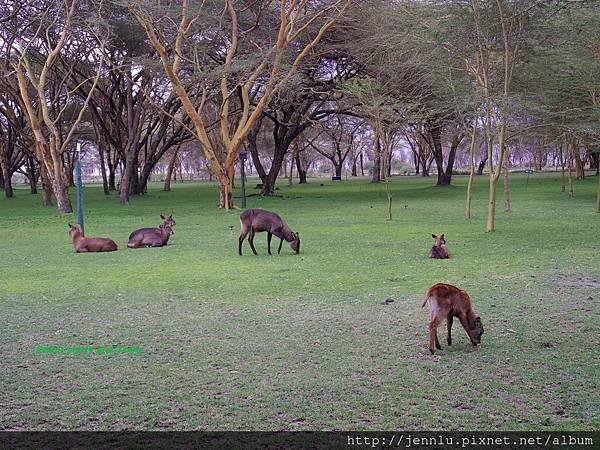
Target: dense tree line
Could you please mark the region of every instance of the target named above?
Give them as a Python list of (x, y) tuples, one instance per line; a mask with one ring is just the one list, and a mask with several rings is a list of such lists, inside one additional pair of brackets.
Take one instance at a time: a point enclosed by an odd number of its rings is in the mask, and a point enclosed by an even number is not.
[[(62, 214), (72, 210), (68, 194), (75, 160), (80, 156), (99, 173), (106, 194), (117, 193), (121, 204), (145, 192), (152, 175), (161, 173), (169, 190), (171, 179), (204, 174), (219, 183), (221, 208), (234, 207), (231, 193), (240, 151), (249, 152), (251, 170), (261, 178), (261, 195), (275, 195), (275, 182), (282, 175), (306, 184), (309, 170), (327, 170), (334, 176), (370, 176), (373, 182), (387, 182), (393, 174), (408, 170), (424, 177), (436, 172), (436, 185), (450, 185), (457, 168), (469, 174), (465, 216), (470, 219), (471, 180), (479, 173), (489, 176), (488, 232), (495, 228), (496, 200), (499, 182), (503, 181), (504, 209), (510, 210), (509, 175), (513, 167), (559, 167), (563, 174), (563, 189), (574, 195), (574, 180), (585, 177), (585, 167), (598, 171), (600, 142), (600, 21), (593, 1), (463, 0), (444, 1), (362, 0), (296, 0), (285, 2), (270, 0), (155, 1), (151, 0), (100, 1), (0, 0), (0, 183), (7, 197), (13, 196), (12, 180), (16, 174), (28, 180), (32, 194), (41, 186), (43, 205), (56, 204)], [(77, 154), (77, 143), (83, 144), (81, 155)]]

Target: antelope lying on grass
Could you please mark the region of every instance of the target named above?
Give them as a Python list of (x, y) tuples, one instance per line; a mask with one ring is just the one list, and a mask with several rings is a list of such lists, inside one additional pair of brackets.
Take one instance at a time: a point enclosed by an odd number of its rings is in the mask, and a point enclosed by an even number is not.
[(79, 224), (74, 225), (68, 224), (70, 228), (69, 233), (73, 243), (76, 252), (80, 253), (83, 252), (109, 252), (118, 250), (117, 244), (112, 240), (108, 238), (92, 238), (83, 236), (83, 232)]
[(435, 244), (431, 249), (429, 256), (430, 258), (439, 259), (450, 259), (450, 254), (447, 248), (445, 239), (443, 234), (439, 236), (432, 234), (432, 237), (436, 240)]
[(429, 336), (429, 351), (434, 355), (434, 348), (441, 349), (437, 334), (437, 328), (446, 318), (448, 331), (447, 340), (449, 347), (452, 341), (451, 336), (451, 330), (454, 317), (458, 317), (469, 337), (474, 347), (481, 343), (481, 336), (484, 332), (482, 321), (475, 313), (473, 309), (471, 300), (467, 292), (451, 285), (439, 283), (431, 287), (427, 292), (423, 308), (427, 303), (430, 313)]
[(284, 221), (275, 213), (260, 209), (248, 209), (240, 214), (241, 231), (239, 238), (239, 255), (242, 255), (242, 245), (245, 238), (248, 234), (248, 241), (254, 254), (257, 255), (253, 242), (255, 233), (267, 231), (268, 254), (271, 255), (271, 240), (273, 235), (281, 239), (278, 250), (279, 255), (284, 238), (288, 242), (296, 254), (299, 254), (300, 244), (299, 233), (294, 233)]
[(129, 248), (152, 247), (160, 247), (166, 245), (172, 233), (174, 234), (173, 228), (176, 223), (171, 214), (167, 217), (160, 215), (163, 220), (162, 224), (155, 228), (144, 228), (136, 230), (129, 235), (128, 246)]

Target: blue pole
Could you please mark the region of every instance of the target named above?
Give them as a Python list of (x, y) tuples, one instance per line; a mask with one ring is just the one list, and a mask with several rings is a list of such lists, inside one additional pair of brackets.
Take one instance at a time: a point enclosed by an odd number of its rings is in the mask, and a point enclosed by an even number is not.
[(76, 180), (77, 196), (77, 216), (78, 222), (82, 230), (84, 236), (85, 234), (84, 226), (83, 205), (83, 187), (81, 175), (81, 167), (79, 159), (79, 154), (78, 158), (75, 164)]

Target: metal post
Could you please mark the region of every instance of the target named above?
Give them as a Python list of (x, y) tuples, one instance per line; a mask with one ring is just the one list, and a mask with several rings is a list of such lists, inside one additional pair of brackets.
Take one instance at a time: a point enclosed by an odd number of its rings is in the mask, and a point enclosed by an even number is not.
[(240, 157), (241, 167), (241, 177), (242, 199), (242, 208), (245, 209), (246, 207), (246, 193), (245, 184), (246, 180), (245, 171), (245, 161), (247, 158), (247, 154), (245, 151), (241, 151), (239, 157)]
[(77, 159), (75, 165), (76, 180), (77, 196), (77, 216), (78, 222), (81, 227), (83, 235), (85, 235), (84, 225), (83, 206), (83, 187), (81, 173), (80, 154), (81, 145), (78, 141), (77, 146)]

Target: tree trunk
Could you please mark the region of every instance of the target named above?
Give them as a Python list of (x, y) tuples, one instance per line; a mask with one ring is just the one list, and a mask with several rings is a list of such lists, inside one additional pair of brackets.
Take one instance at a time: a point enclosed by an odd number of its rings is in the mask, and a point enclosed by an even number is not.
[(141, 175), (138, 179), (135, 185), (134, 194), (145, 194), (147, 191), (147, 186), (151, 179), (151, 176), (156, 163), (152, 161), (146, 161), (143, 166)]
[(375, 155), (374, 159), (373, 164), (372, 183), (376, 183), (380, 182), (381, 178), (381, 158), (379, 155)]
[(135, 181), (135, 177), (137, 170), (137, 156), (136, 152), (132, 149), (128, 149), (123, 172), (120, 183), (120, 189), (119, 198), (121, 204), (129, 204), (130, 195), (132, 194)]
[(40, 173), (41, 181), (43, 192), (42, 200), (43, 206), (47, 207), (52, 206), (52, 188), (48, 177), (47, 170), (43, 162), (40, 162)]
[(179, 148), (176, 148), (174, 152), (168, 167), (164, 183), (164, 191), (171, 191), (171, 180), (178, 157), (178, 154)]
[(432, 149), (434, 157), (435, 162), (437, 167), (437, 181), (436, 185), (441, 186), (449, 185), (449, 181), (446, 176), (443, 166), (443, 153), (441, 141), (441, 129), (438, 124), (434, 124), (429, 126), (429, 133), (431, 137), (432, 145)]
[(391, 177), (392, 164), (392, 160), (393, 154), (390, 150), (388, 157), (387, 156), (386, 169), (386, 177)]
[(276, 192), (275, 186), (277, 178), (283, 168), (285, 178), (287, 175), (287, 166), (284, 161), (292, 141), (298, 135), (293, 133), (292, 134), (288, 133), (285, 137), (280, 137), (275, 130), (273, 134), (274, 138), (274, 144), (275, 148), (272, 163), (268, 173), (264, 179), (260, 178), (263, 182), (263, 186), (259, 195), (266, 196), (273, 196)]
[(565, 166), (562, 143), (560, 149), (560, 160), (562, 176), (561, 179), (561, 185), (562, 183), (561, 190), (563, 192), (565, 192), (566, 188)]
[(364, 160), (362, 149), (359, 155), (360, 166), (361, 176), (363, 177), (365, 176), (364, 171)]
[(6, 198), (13, 198), (14, 194), (12, 186), (10, 169), (5, 150), (4, 144), (0, 142), (0, 166), (3, 182), (3, 187), (5, 194)]
[(591, 153), (591, 157), (593, 164), (591, 167), (591, 168), (596, 170), (596, 175), (600, 174), (600, 153), (596, 152), (592, 152), (594, 153)]
[(65, 164), (67, 180), (67, 186), (70, 187), (75, 187), (74, 174), (74, 165), (70, 160), (70, 156), (66, 152), (65, 154), (64, 154), (67, 161), (66, 160)]
[(571, 152), (572, 149), (568, 149), (567, 160), (568, 172), (569, 190), (569, 194), (572, 198), (574, 195), (574, 187), (572, 169), (572, 157), (573, 159)]
[(374, 133), (374, 147), (373, 151), (374, 155), (373, 165), (372, 180), (373, 183), (378, 183), (381, 179), (381, 158), (382, 154), (381, 141), (381, 133), (380, 126), (379, 122), (375, 121), (373, 125)]
[(219, 207), (227, 210), (233, 208), (233, 195), (232, 197), (233, 183), (231, 178), (230, 180), (223, 182), (219, 179)]
[(388, 165), (390, 160), (388, 153), (389, 151), (389, 143), (385, 141), (384, 148), (384, 153), (382, 156), (383, 165), (382, 170), (386, 193), (387, 199), (387, 203), (388, 221), (393, 221), (392, 212), (392, 195), (389, 186), (389, 175), (388, 177), (389, 169)]
[(108, 182), (107, 178), (105, 161), (103, 145), (99, 144), (98, 147), (100, 166), (101, 175), (102, 177), (103, 191), (105, 195), (109, 195), (110, 194)]
[(333, 162), (333, 164), (335, 172), (335, 176), (337, 177), (341, 177), (342, 175), (342, 173), (343, 163), (339, 162)]
[(579, 146), (576, 140), (573, 138), (572, 145), (572, 151), (575, 161), (576, 178), (580, 180), (585, 179), (585, 175), (584, 164), (581, 157), (580, 152)]
[(299, 184), (307, 184), (307, 172), (302, 166), (302, 165), (299, 152), (295, 155), (296, 166), (299, 178)]
[(116, 183), (115, 185), (116, 177), (116, 168), (118, 164), (118, 161), (112, 161), (110, 154), (110, 149), (108, 154), (107, 154), (108, 176), (108, 187), (110, 191), (116, 191)]
[(497, 179), (491, 174), (489, 182), (489, 198), (488, 213), (486, 225), (486, 232), (495, 231), (496, 194), (497, 186)]
[(68, 193), (68, 188), (63, 177), (62, 165), (58, 164), (55, 164), (55, 171), (54, 175), (51, 180), (52, 190), (54, 194), (59, 212), (63, 214), (74, 212), (73, 211), (70, 199)]
[(503, 185), (503, 189), (504, 211), (509, 213), (511, 210), (510, 196), (509, 185), (509, 156), (508, 151), (505, 156), (504, 165)]
[(470, 168), (467, 189), (467, 196), (465, 212), (465, 218), (469, 221), (472, 217), (472, 188), (475, 171), (475, 150), (477, 135), (477, 118), (473, 123), (473, 127), (471, 133), (471, 140), (469, 148), (470, 164)]
[(37, 181), (38, 175), (36, 170), (34, 158), (30, 156), (26, 160), (26, 164), (30, 189), (30, 194), (38, 194), (37, 187)]
[(415, 169), (415, 174), (418, 175), (420, 174), (420, 159), (418, 154), (414, 149), (413, 152), (413, 162)]
[(482, 174), (483, 176), (483, 171), (487, 162), (487, 156), (480, 161), (477, 170), (477, 175), (481, 176)]

